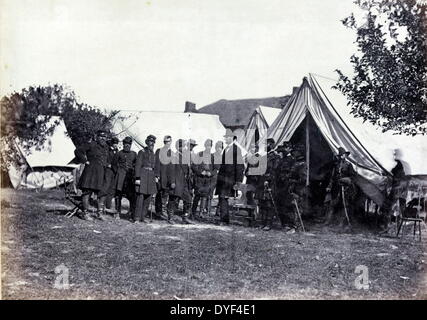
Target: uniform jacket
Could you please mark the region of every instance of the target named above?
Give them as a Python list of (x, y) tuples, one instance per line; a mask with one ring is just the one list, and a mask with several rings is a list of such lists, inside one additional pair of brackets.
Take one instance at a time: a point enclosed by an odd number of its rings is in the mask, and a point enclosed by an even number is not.
[(241, 151), (239, 147), (233, 143), (227, 148), (225, 148), (222, 154), (222, 160), (217, 177), (217, 181), (215, 194), (227, 197), (235, 197), (235, 192), (233, 186), (237, 183), (243, 181), (244, 169), (245, 169)]
[[(202, 196), (207, 196), (211, 193), (213, 176), (215, 171), (213, 161), (213, 154), (202, 151), (198, 153), (198, 162), (202, 163), (192, 163), (191, 167), (193, 174), (193, 184), (194, 190), (196, 194), (200, 194)], [(202, 173), (205, 172), (205, 174)]]
[(103, 146), (95, 141), (84, 145), (80, 147), (75, 150), (75, 155), (79, 163), (84, 163), (89, 162), (89, 164), (86, 164), (82, 174), (79, 180), (78, 187), (81, 189), (89, 189), (97, 191), (101, 190), (103, 188), (106, 168), (111, 165), (111, 157), (109, 151), (108, 145)]
[(169, 195), (177, 196), (183, 199), (188, 202), (191, 201), (191, 188), (192, 184), (191, 179), (191, 168), (187, 158), (180, 153), (176, 152), (173, 157), (174, 157), (174, 161), (170, 168), (171, 168), (170, 173), (170, 180), (171, 184), (175, 184), (175, 187), (169, 191)]
[[(156, 158), (155, 169), (155, 175), (160, 178), (159, 184), (159, 188), (162, 189), (166, 189), (170, 187), (171, 179), (171, 167), (172, 163), (163, 163), (160, 158), (161, 153), (165, 152), (166, 157), (167, 159), (165, 160), (171, 160), (172, 162), (172, 150), (167, 150), (167, 152), (165, 148), (160, 148), (156, 150), (155, 154)], [(163, 160), (163, 155), (162, 158)]]
[(278, 160), (279, 162), (279, 155), (273, 151), (270, 151), (267, 155), (263, 155), (260, 159), (260, 163), (264, 163), (265, 160), (267, 165), (264, 175), (258, 175), (256, 193), (256, 198), (262, 200), (266, 200), (271, 199), (270, 193), (265, 189), (265, 183), (268, 182), (268, 188), (271, 189), (271, 195), (274, 197), (277, 191), (277, 170), (279, 165)]
[(115, 189), (119, 191), (123, 191), (123, 188), (125, 184), (133, 187), (134, 183), (133, 182), (136, 160), (137, 156), (136, 152), (132, 151), (126, 152), (123, 149), (116, 154), (114, 163), (113, 164), (113, 169), (115, 172)]
[(153, 151), (146, 147), (144, 149), (140, 150), (137, 156), (135, 164), (135, 179), (140, 179), (140, 185), (136, 187), (136, 192), (142, 194), (148, 194), (152, 195), (157, 192), (157, 188), (155, 178), (155, 155)]

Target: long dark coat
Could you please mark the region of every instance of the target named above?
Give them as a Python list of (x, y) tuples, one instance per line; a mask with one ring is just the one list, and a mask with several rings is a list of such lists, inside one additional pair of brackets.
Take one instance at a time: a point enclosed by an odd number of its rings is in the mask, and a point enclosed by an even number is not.
[[(261, 157), (259, 162), (260, 164), (265, 163), (267, 164), (265, 172), (263, 175), (259, 175), (257, 181), (256, 194), (256, 198), (260, 200), (271, 200), (271, 196), (275, 197), (277, 190), (277, 173), (279, 157), (275, 152), (271, 152)], [(271, 189), (271, 194), (265, 190), (264, 185), (265, 182), (268, 182), (269, 186), (269, 189)]]
[(136, 152), (132, 151), (126, 152), (122, 150), (116, 154), (114, 163), (113, 164), (113, 168), (115, 172), (115, 176), (114, 189), (120, 192), (124, 192), (126, 193), (130, 192), (134, 190), (134, 179), (135, 165), (137, 156)]
[(152, 195), (156, 193), (157, 189), (155, 179), (155, 171), (154, 173), (155, 165), (155, 155), (153, 151), (147, 148), (145, 148), (139, 152), (136, 159), (135, 168), (135, 179), (140, 179), (140, 183), (139, 187), (136, 187), (136, 192), (142, 194)]
[[(204, 197), (209, 196), (212, 192), (212, 181), (214, 178), (214, 172), (213, 155), (209, 153), (210, 154), (206, 154), (202, 151), (198, 153), (199, 160), (200, 158), (202, 163), (194, 163), (190, 166), (193, 172), (193, 179), (194, 193)], [(203, 171), (211, 175), (202, 175)]]
[(192, 183), (191, 170), (190, 166), (187, 162), (189, 161), (183, 161), (182, 155), (179, 153), (174, 154), (174, 163), (170, 167), (170, 182), (175, 184), (175, 188), (171, 189), (169, 192), (170, 195), (176, 196), (182, 198), (186, 202), (191, 202), (192, 193), (191, 192)]
[(341, 195), (341, 187), (344, 186), (346, 198), (347, 205), (350, 206), (353, 198), (356, 192), (354, 180), (356, 173), (351, 163), (347, 161), (342, 160), (338, 160), (335, 165), (332, 171), (331, 177), (328, 186), (331, 190), (331, 196), (332, 202), (330, 203), (334, 206), (339, 205), (342, 198)]
[(104, 174), (104, 180), (103, 185), (100, 191), (99, 196), (103, 196), (112, 195), (114, 194), (114, 185), (115, 175), (113, 167), (113, 163), (115, 162), (115, 158), (117, 153), (116, 151), (110, 148), (108, 149), (107, 166), (105, 167)]
[(91, 142), (80, 147), (75, 150), (75, 155), (79, 163), (85, 163), (89, 160), (89, 164), (86, 164), (77, 186), (81, 189), (87, 189), (95, 191), (99, 191), (103, 188), (104, 184), (104, 180), (105, 170), (109, 164), (109, 149), (107, 145), (103, 146), (96, 142)]
[(217, 177), (217, 181), (215, 194), (220, 196), (231, 197), (235, 197), (235, 191), (232, 187), (237, 183), (243, 181), (244, 171), (245, 168), (240, 148), (237, 145), (233, 144), (228, 148), (224, 149), (222, 156), (222, 160)]
[[(169, 188), (171, 183), (170, 178), (171, 173), (170, 172), (172, 163), (172, 152), (169, 148), (168, 150), (161, 148), (160, 148), (156, 150), (155, 154), (156, 158), (155, 169), (155, 175), (159, 177), (159, 188), (164, 190)], [(160, 153), (163, 152), (166, 159), (163, 159), (163, 155)], [(164, 160), (169, 161), (171, 162), (167, 163), (163, 163)], [(161, 155), (162, 157), (162, 162), (161, 159)]]

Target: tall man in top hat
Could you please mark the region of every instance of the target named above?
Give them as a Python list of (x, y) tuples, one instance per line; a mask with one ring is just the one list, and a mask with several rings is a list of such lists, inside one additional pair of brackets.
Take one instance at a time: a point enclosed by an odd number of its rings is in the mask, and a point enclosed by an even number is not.
[[(327, 187), (326, 191), (330, 196), (331, 201), (330, 202), (325, 221), (325, 224), (330, 224), (336, 209), (340, 209), (344, 210), (345, 215), (350, 216), (353, 210), (353, 199), (356, 191), (354, 183), (354, 178), (356, 173), (351, 163), (349, 162), (348, 157), (351, 154), (343, 148), (339, 146), (338, 151), (337, 160), (332, 171), (330, 181)], [(341, 224), (343, 224), (344, 219), (341, 217)]]
[(149, 135), (145, 141), (146, 146), (138, 153), (135, 165), (135, 179), (136, 201), (136, 205), (135, 212), (133, 216), (133, 222), (137, 223), (140, 222), (145, 222), (145, 217), (148, 211), (151, 198), (157, 191), (156, 184), (159, 178), (155, 176), (155, 164), (156, 160), (153, 150), (156, 139), (154, 135)]
[(113, 166), (116, 173), (114, 182), (116, 210), (114, 215), (117, 220), (120, 216), (121, 212), (121, 204), (123, 195), (129, 200), (130, 204), (130, 209), (129, 211), (132, 215), (135, 209), (135, 195), (134, 178), (135, 166), (137, 155), (135, 151), (131, 151), (132, 139), (131, 137), (125, 137), (122, 142), (123, 144), (123, 149), (117, 153)]
[(224, 134), (225, 142), (225, 148), (222, 154), (222, 160), (217, 177), (217, 181), (215, 194), (219, 196), (219, 207), (221, 224), (229, 224), (229, 208), (228, 199), (231, 197), (236, 197), (238, 186), (243, 180), (244, 172), (244, 162), (240, 148), (235, 143), (235, 136), (230, 129), (227, 129), (225, 136)]
[(102, 217), (105, 198), (105, 196), (99, 196), (99, 193), (103, 188), (106, 169), (111, 166), (109, 154), (109, 149), (107, 143), (107, 132), (100, 130), (97, 133), (95, 140), (80, 147), (75, 150), (75, 155), (78, 161), (85, 164), (83, 172), (78, 182), (78, 186), (82, 191), (83, 213), (82, 218), (86, 220), (93, 220), (88, 214), (89, 204), (89, 199), (92, 193), (98, 194), (98, 204), (96, 216), (99, 220), (105, 219)]
[(170, 180), (170, 176), (168, 170), (170, 170), (171, 163), (172, 157), (172, 152), (171, 148), (172, 138), (170, 135), (166, 135), (163, 140), (164, 146), (161, 148), (157, 149), (155, 153), (156, 159), (155, 174), (159, 177), (159, 181), (157, 187), (157, 193), (155, 199), (155, 206), (156, 214), (167, 220), (167, 205), (169, 196)]

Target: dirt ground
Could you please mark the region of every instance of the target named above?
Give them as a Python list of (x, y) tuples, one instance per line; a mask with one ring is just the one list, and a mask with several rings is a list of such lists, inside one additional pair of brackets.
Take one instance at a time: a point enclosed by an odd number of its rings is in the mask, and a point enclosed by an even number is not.
[(266, 231), (237, 225), (219, 226), (212, 223), (198, 223), (191, 225), (176, 224), (172, 226), (157, 220), (146, 224), (136, 225), (129, 222), (125, 215), (118, 221), (109, 216), (106, 221), (84, 221), (76, 217), (66, 218), (63, 214), (70, 208), (60, 191), (18, 191), (2, 188), (1, 234), (2, 280), (2, 299), (233, 299), (427, 299), (427, 234), (424, 226), (422, 243), (413, 239), (409, 226), (404, 238), (380, 237), (372, 232), (344, 233), (312, 225), (307, 232), (288, 234), (281, 230)]

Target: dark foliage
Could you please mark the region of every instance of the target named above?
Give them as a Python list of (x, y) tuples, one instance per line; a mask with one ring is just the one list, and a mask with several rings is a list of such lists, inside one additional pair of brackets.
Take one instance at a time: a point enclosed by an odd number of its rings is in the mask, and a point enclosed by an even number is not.
[(354, 69), (354, 77), (348, 77), (338, 70), (339, 80), (336, 86), (348, 99), (354, 115), (381, 127), (385, 131), (392, 130), (400, 134), (406, 134), (410, 135), (423, 134), (427, 132), (427, 66), (427, 28), (426, 3), (415, 0), (358, 0), (354, 2), (367, 13), (364, 20), (358, 23), (353, 13), (342, 21), (344, 25), (356, 31), (357, 36), (356, 41), (359, 51), (350, 58)]

